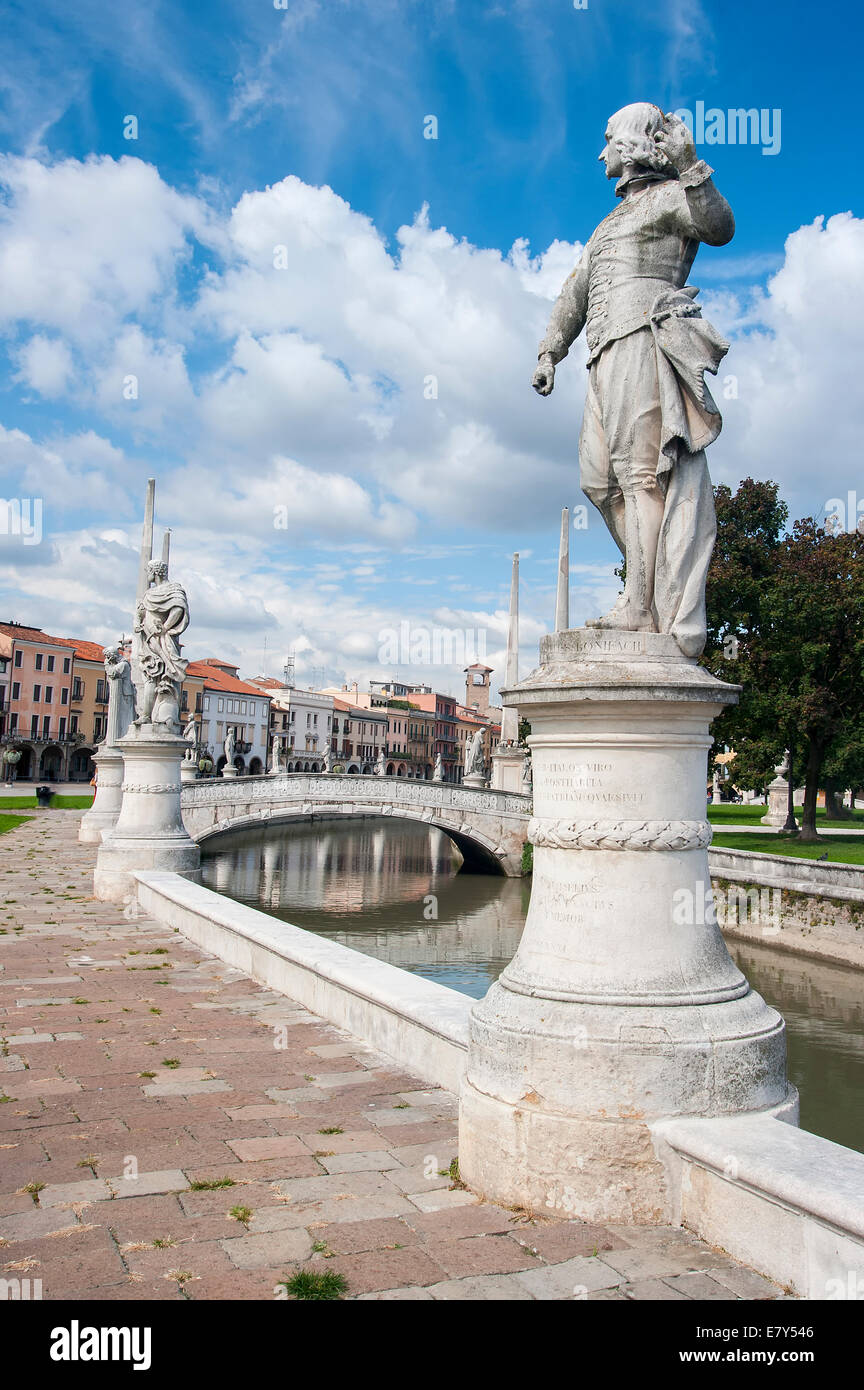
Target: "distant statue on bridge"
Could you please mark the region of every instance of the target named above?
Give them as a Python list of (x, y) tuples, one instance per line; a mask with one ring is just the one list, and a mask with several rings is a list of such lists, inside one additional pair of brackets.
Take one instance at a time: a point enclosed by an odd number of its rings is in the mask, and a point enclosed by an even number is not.
[(433, 782), (439, 783), (443, 782), (443, 764), (442, 755), (439, 753), (436, 757), (432, 779)]
[(378, 758), (375, 767), (375, 775), (382, 777), (386, 775), (386, 759), (383, 747), (379, 752)]
[(194, 716), (190, 716), (184, 729), (183, 736), (187, 743), (187, 748), (184, 754), (184, 758), (188, 761), (194, 761), (198, 743), (198, 732), (196, 722)]
[(224, 753), (227, 765), (233, 767), (236, 749), (236, 731), (233, 725), (228, 730), (223, 746)]
[(465, 771), (467, 775), (485, 775), (486, 767), (486, 762), (483, 750), (483, 728), (478, 728), (475, 732), (466, 751)]
[(328, 742), (324, 755), (323, 771), (326, 775), (332, 773), (333, 769), (333, 754), (332, 747)]

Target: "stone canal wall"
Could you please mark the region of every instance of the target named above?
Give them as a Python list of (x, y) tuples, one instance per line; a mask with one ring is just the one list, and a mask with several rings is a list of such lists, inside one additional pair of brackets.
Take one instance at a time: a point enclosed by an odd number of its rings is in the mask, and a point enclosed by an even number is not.
[(709, 865), (723, 932), (730, 939), (756, 942), (829, 963), (864, 968), (864, 867), (854, 865), (826, 864), (757, 852), (717, 846), (709, 851)]

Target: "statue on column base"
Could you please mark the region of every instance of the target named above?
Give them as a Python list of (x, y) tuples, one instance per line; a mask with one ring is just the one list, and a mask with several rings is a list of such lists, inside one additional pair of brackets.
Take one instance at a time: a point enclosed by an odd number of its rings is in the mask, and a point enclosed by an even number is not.
[(104, 661), (109, 693), (105, 738), (93, 758), (97, 771), (96, 791), (92, 805), (82, 818), (78, 835), (79, 842), (100, 844), (105, 833), (116, 824), (122, 803), (123, 762), (122, 754), (117, 746), (119, 740), (125, 738), (135, 717), (135, 690), (132, 682), (130, 663), (124, 652), (122, 640), (104, 650)]

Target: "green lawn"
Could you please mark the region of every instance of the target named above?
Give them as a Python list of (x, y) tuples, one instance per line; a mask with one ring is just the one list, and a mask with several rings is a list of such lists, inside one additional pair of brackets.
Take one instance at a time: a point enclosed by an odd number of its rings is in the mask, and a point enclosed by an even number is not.
[(28, 816), (9, 815), (0, 813), (0, 834), (6, 833), (18, 827), (19, 825), (32, 818)]
[[(750, 805), (726, 803), (721, 805), (709, 804), (707, 808), (709, 821), (714, 824), (759, 824), (762, 818), (767, 812), (767, 807), (763, 805)], [(817, 809), (816, 818), (818, 826), (831, 828), (864, 827), (864, 810), (858, 808), (852, 814), (850, 819), (840, 820), (826, 820), (824, 809)], [(795, 813), (800, 824), (801, 808), (796, 806)]]
[[(70, 809), (85, 809), (91, 807), (93, 800), (93, 792), (88, 792), (87, 794), (77, 795), (53, 795), (51, 799), (51, 806), (55, 808)], [(0, 796), (0, 808), (35, 808), (38, 804), (35, 794), (27, 796)]]
[(818, 844), (803, 844), (794, 839), (781, 837), (776, 833), (720, 833), (714, 835), (712, 845), (743, 850), (813, 859), (819, 859), (827, 852), (827, 863), (840, 863), (864, 864), (864, 837), (835, 835), (820, 840)]

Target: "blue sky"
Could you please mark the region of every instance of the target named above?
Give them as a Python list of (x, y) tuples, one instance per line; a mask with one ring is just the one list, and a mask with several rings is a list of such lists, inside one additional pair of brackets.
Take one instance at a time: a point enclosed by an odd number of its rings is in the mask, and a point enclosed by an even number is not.
[[(45, 539), (29, 549), (7, 539), (0, 583), (8, 616), (104, 641), (123, 625), (131, 601), (132, 539), (145, 477), (157, 472), (161, 510), (193, 606), (188, 653), (233, 655), (249, 674), (296, 646), (301, 678), (376, 675), (381, 632), (400, 623), (485, 632), (490, 665), (499, 661), (511, 550), (523, 552), (523, 662), (530, 664), (551, 611), (559, 507), (580, 502), (576, 449), (585, 375), (579, 346), (560, 370), (553, 398), (539, 402), (529, 386), (538, 339), (560, 281), (615, 198), (596, 159), (608, 114), (634, 99), (676, 108), (756, 108), (770, 113), (780, 150), (725, 144), (699, 148), (736, 213), (737, 237), (723, 250), (701, 249), (691, 280), (702, 287), (705, 311), (733, 342), (716, 393), (726, 425), (709, 458), (714, 478), (777, 477), (795, 515), (823, 512), (828, 498), (863, 486), (854, 406), (864, 252), (852, 155), (857, 153), (859, 8), (666, 0), (644, 7), (620, 0), (525, 2), (344, 0), (130, 6), (7, 4), (0, 104), (0, 352), (0, 447), (6, 496), (43, 496)], [(573, 540), (574, 622), (591, 615), (614, 592), (612, 543), (594, 518)], [(457, 690), (458, 661), (452, 669), (409, 672)], [(289, 264), (281, 279), (271, 263), (274, 245), (285, 244)], [(118, 383), (136, 376), (141, 395), (126, 401)], [(274, 531), (272, 509), (285, 502), (289, 525)], [(137, 140), (122, 137), (127, 115), (138, 120)], [(427, 116), (436, 116), (438, 139), (422, 137)], [(422, 396), (428, 376), (438, 379), (437, 399)]]

